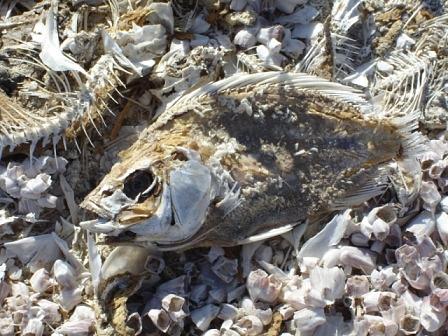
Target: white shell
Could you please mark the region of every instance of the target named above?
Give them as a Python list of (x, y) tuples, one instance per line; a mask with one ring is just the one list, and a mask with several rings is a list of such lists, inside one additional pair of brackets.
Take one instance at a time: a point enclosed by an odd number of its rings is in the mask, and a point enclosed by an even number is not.
[(268, 65), (272, 65), (278, 67), (280, 67), (284, 59), (284, 57), (278, 53), (280, 51), (278, 50), (272, 50), (269, 48), (263, 45), (258, 45), (256, 49), (257, 55), (261, 61)]
[(206, 331), (209, 326), (212, 320), (218, 315), (219, 311), (220, 310), (218, 306), (210, 304), (208, 304), (191, 312), (191, 318), (196, 327), (202, 331)]
[(277, 308), (277, 310), (280, 314), (281, 315), (283, 320), (288, 320), (292, 318), (294, 314), (295, 310), (294, 308), (287, 304), (283, 304)]
[(53, 324), (60, 321), (62, 317), (60, 313), (59, 312), (59, 306), (58, 304), (51, 301), (44, 299), (42, 299), (37, 302), (37, 304), (41, 309), (39, 313), (39, 317), (43, 317), (43, 321), (47, 322), (45, 323)]
[(445, 323), (447, 316), (446, 310), (443, 306), (440, 310), (431, 304), (431, 296), (426, 296), (423, 300), (421, 308), (420, 316), (420, 320), (421, 324), (426, 330), (430, 332), (434, 332), (438, 330)]
[(370, 280), (374, 288), (378, 290), (383, 290), (387, 288), (392, 285), (393, 282), (397, 280), (397, 275), (394, 271), (392, 266), (388, 266), (379, 271), (374, 269), (370, 276)]
[(263, 331), (263, 324), (261, 320), (257, 317), (252, 315), (248, 315), (243, 317), (236, 322), (232, 327), (234, 329), (241, 335), (245, 335), (252, 336), (260, 335)]
[(294, 11), (294, 8), (298, 5), (299, 5), (303, 4), (307, 2), (306, 0), (283, 0), (279, 1), (276, 1), (275, 4), (276, 8), (281, 11), (285, 13), (290, 14)]
[(214, 263), (218, 258), (219, 257), (224, 256), (224, 252), (225, 253), (223, 248), (218, 246), (212, 246), (209, 251), (207, 255), (207, 258), (210, 263)]
[(420, 330), (421, 326), (420, 322), (418, 317), (408, 314), (407, 313), (400, 321), (400, 331), (405, 335), (413, 335), (417, 333)]
[(63, 289), (72, 289), (76, 287), (77, 285), (77, 281), (74, 272), (73, 268), (67, 263), (61, 260), (56, 260), (53, 266), (53, 272), (55, 279), (59, 286)]
[(390, 205), (384, 205), (386, 206), (379, 207), (372, 209), (366, 217), (364, 217), (361, 223), (361, 231), (365, 236), (370, 238), (372, 234), (377, 239), (383, 241), (388, 235), (390, 230), (390, 226), (394, 224), (397, 220), (397, 216), (394, 208)]
[(38, 236), (29, 237), (6, 243), (4, 245), (6, 249), (6, 255), (9, 257), (17, 257), (22, 263), (27, 265), (30, 269), (33, 272), (43, 267), (50, 267), (56, 259), (62, 258), (62, 253), (56, 239), (61, 239), (54, 234), (47, 234)]
[(292, 39), (293, 38), (308, 39), (312, 39), (316, 37), (323, 29), (323, 24), (321, 23), (314, 22), (312, 23), (295, 25), (295, 26), (291, 34)]
[(247, 4), (247, 0), (232, 0), (230, 4), (230, 9), (234, 10), (235, 11), (242, 11), (246, 5)]
[(317, 328), (320, 325), (324, 324), (326, 321), (325, 314), (323, 308), (304, 308), (294, 313), (294, 323), (298, 331), (303, 332), (311, 332)]
[(440, 206), (442, 210), (443, 211), (447, 213), (448, 213), (448, 196), (444, 196), (446, 197), (443, 197), (440, 203)]
[(280, 293), (282, 286), (281, 282), (272, 275), (268, 275), (265, 271), (259, 269), (251, 272), (248, 277), (246, 284), (249, 294), (253, 301), (259, 300), (271, 303), (275, 302)]
[(147, 315), (151, 320), (157, 328), (163, 332), (166, 332), (169, 328), (171, 324), (171, 322), (170, 318), (168, 314), (165, 310), (155, 309), (151, 309), (148, 313)]
[(214, 262), (212, 266), (212, 269), (215, 274), (222, 280), (227, 283), (230, 283), (234, 278), (238, 271), (238, 261), (235, 259), (230, 259), (223, 256), (219, 256)]
[(314, 7), (308, 5), (304, 5), (303, 7), (296, 9), (293, 13), (289, 15), (281, 16), (280, 17), (275, 19), (275, 22), (279, 24), (283, 24), (283, 25), (288, 23), (297, 24), (305, 24), (309, 23), (315, 18), (319, 15), (319, 11)]
[(347, 279), (346, 286), (346, 292), (348, 296), (359, 297), (369, 292), (369, 288), (370, 284), (368, 279), (366, 276), (362, 275), (360, 276), (357, 275), (350, 277)]
[(322, 299), (325, 300), (326, 304), (333, 304), (336, 299), (341, 299), (344, 293), (345, 277), (344, 271), (340, 267), (326, 268), (317, 267), (312, 270), (310, 274), (310, 278), (311, 286), (313, 290), (317, 291)]
[(156, 24), (162, 24), (170, 35), (174, 32), (174, 19), (172, 7), (170, 3), (153, 2), (148, 7), (150, 11), (149, 15), (149, 19), (151, 23)]
[(223, 303), (225, 304), (222, 304), (218, 315), (216, 316), (220, 319), (225, 320), (234, 320), (234, 319), (238, 314), (239, 311), (238, 308), (233, 305), (227, 303)]
[(257, 40), (256, 36), (253, 34), (251, 30), (247, 29), (241, 29), (235, 36), (233, 41), (235, 45), (241, 46), (241, 47), (245, 49), (253, 47), (256, 44)]
[(29, 281), (32, 288), (35, 292), (40, 293), (44, 293), (47, 289), (51, 287), (52, 284), (49, 273), (46, 269), (42, 268), (36, 271), (31, 277)]
[(26, 325), (22, 330), (22, 334), (24, 335), (35, 336), (39, 336), (43, 335), (44, 330), (44, 326), (42, 322), (39, 318), (31, 318)]
[(423, 206), (424, 208), (434, 214), (436, 206), (438, 205), (441, 200), (441, 196), (434, 182), (430, 181), (422, 181), (422, 183), (420, 191), (420, 196), (424, 202)]
[(350, 246), (343, 246), (340, 250), (340, 260), (343, 265), (346, 265), (360, 269), (366, 273), (366, 274), (370, 274), (376, 266), (376, 255), (369, 250)]
[(68, 289), (62, 289), (60, 292), (59, 298), (59, 302), (63, 310), (70, 311), (80, 303), (81, 303), (83, 299), (82, 294), (83, 291), (82, 288), (70, 288)]
[(163, 298), (161, 304), (162, 304), (162, 308), (166, 310), (173, 321), (177, 322), (177, 321), (181, 320), (186, 317), (186, 314), (183, 309), (183, 306), (185, 302), (185, 299), (179, 296), (173, 294), (169, 294)]
[(308, 257), (321, 259), (327, 251), (332, 249), (332, 246), (337, 245), (344, 236), (346, 230), (351, 220), (350, 210), (346, 210), (343, 214), (337, 215), (318, 233), (314, 236), (306, 241), (299, 253), (297, 257), (301, 270), (303, 267), (303, 258)]
[(435, 216), (437, 230), (442, 241), (445, 246), (448, 246), (448, 215), (445, 211), (440, 213)]
[(206, 331), (202, 336), (221, 336), (221, 332), (217, 329), (210, 329)]
[(433, 232), (435, 228), (435, 222), (434, 217), (432, 213), (428, 211), (423, 211), (414, 218), (407, 224), (406, 229), (407, 232), (412, 232), (419, 242), (425, 237), (430, 236)]
[(360, 247), (368, 247), (369, 245), (369, 238), (364, 235), (363, 233), (359, 232), (355, 232), (350, 236), (350, 240), (353, 245)]

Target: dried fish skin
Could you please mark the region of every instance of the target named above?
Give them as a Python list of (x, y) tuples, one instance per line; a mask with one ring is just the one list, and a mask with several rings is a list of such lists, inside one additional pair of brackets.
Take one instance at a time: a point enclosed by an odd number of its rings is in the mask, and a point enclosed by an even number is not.
[(391, 160), (412, 155), (422, 141), (421, 135), (413, 132), (408, 120), (395, 124), (393, 120), (375, 118), (366, 112), (371, 106), (353, 89), (312, 76), (294, 73), (267, 72), (259, 74), (236, 76), (208, 85), (182, 97), (173, 103), (158, 120), (142, 133), (138, 141), (121, 155), (122, 159), (84, 201), (81, 206), (98, 214), (103, 219), (82, 224), (89, 230), (115, 236), (117, 240), (129, 239), (120, 234), (130, 232), (136, 242), (148, 241), (176, 246), (217, 243), (231, 246), (259, 234), (280, 234), (275, 229), (285, 230), (318, 214), (358, 204), (383, 191), (381, 167)]

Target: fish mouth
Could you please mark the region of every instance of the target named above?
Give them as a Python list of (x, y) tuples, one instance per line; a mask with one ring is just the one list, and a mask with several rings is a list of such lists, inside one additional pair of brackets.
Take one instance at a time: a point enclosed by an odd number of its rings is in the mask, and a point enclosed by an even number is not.
[(112, 214), (100, 206), (95, 202), (91, 200), (84, 200), (80, 205), (80, 207), (87, 211), (92, 213), (105, 220), (107, 219), (111, 220), (113, 218)]

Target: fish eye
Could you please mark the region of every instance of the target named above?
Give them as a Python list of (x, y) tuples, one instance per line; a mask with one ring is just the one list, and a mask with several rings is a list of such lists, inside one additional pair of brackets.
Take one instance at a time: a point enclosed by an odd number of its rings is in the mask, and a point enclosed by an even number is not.
[(135, 199), (139, 195), (141, 195), (139, 201), (142, 201), (146, 199), (151, 195), (151, 191), (154, 190), (155, 179), (152, 173), (146, 170), (137, 170), (132, 173), (126, 177), (123, 186), (123, 193), (131, 199)]

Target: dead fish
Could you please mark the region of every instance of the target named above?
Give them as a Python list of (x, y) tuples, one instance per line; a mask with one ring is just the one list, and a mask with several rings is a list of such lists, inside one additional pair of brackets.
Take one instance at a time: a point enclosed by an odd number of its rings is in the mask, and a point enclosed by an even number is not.
[(371, 198), (384, 192), (386, 187), (387, 165), (392, 160), (401, 160), (414, 157), (423, 146), (424, 137), (416, 131), (416, 115), (391, 118), (380, 117), (366, 98), (352, 88), (313, 76), (299, 73), (267, 72), (254, 74), (238, 74), (195, 90), (174, 101), (153, 124), (143, 131), (138, 140), (128, 149), (121, 153), (121, 159), (82, 203), (82, 207), (95, 213), (100, 218), (82, 223), (85, 229), (112, 237), (110, 242), (154, 245), (161, 249), (175, 249), (214, 244), (226, 246), (245, 243), (278, 235), (307, 220), (311, 221), (333, 211), (358, 205)]

